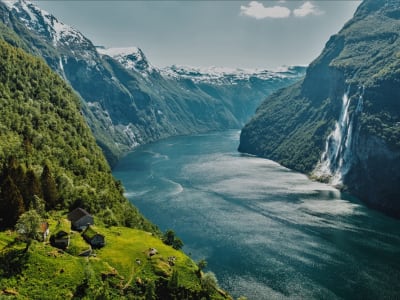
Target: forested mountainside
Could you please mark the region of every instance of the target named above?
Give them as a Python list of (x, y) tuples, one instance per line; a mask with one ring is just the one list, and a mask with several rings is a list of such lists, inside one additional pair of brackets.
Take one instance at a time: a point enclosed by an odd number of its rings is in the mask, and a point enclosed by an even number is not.
[(346, 23), (341, 31), (330, 38), (321, 54), (308, 68), (304, 80), (274, 94), (264, 101), (253, 118), (242, 130), (239, 150), (275, 160), (288, 167), (311, 175), (315, 178), (336, 184), (356, 195), (370, 205), (398, 217), (400, 216), (400, 191), (397, 185), (400, 180), (400, 62), (400, 3), (396, 0), (366, 0), (361, 3), (352, 19)]
[(99, 50), (80, 32), (61, 22), (55, 17), (39, 8), (35, 4), (22, 0), (0, 2), (0, 19), (3, 24), (0, 34), (7, 40), (33, 54), (43, 57), (50, 67), (67, 80), (83, 99), (83, 112), (99, 144), (105, 153), (110, 165), (114, 165), (122, 154), (139, 145), (170, 136), (230, 128), (239, 128), (250, 116), (255, 108), (267, 94), (281, 87), (286, 86), (302, 77), (303, 73), (301, 67), (299, 73), (293, 72), (287, 76), (283, 72), (266, 79), (260, 79), (254, 76), (240, 82), (250, 93), (242, 93), (242, 97), (233, 97), (229, 88), (233, 84), (223, 85), (210, 83), (206, 85), (197, 85), (193, 80), (186, 78), (165, 76), (156, 68), (152, 67), (143, 54), (136, 51), (122, 55)]
[[(180, 250), (182, 243), (171, 231), (162, 238), (158, 228), (145, 219), (124, 197), (121, 183), (113, 178), (110, 168), (80, 111), (80, 99), (63, 79), (49, 68), (42, 59), (32, 56), (0, 39), (0, 272), (0, 298), (7, 297), (14, 299), (57, 299), (61, 298), (80, 299), (175, 299), (179, 298), (196, 299), (232, 299), (225, 292), (219, 289), (213, 273), (203, 273), (197, 264)], [(72, 231), (66, 213), (75, 208), (83, 208), (93, 214), (96, 227), (90, 227), (91, 234), (104, 237), (101, 249), (87, 240), (87, 232)], [(63, 239), (65, 244), (60, 245), (55, 241)], [(46, 232), (48, 228), (51, 235), (50, 240)], [(41, 231), (44, 225), (47, 229)]]
[(35, 195), (45, 201), (46, 209), (71, 209), (78, 206), (100, 215), (109, 215), (110, 221), (116, 224), (155, 231), (155, 227), (143, 218), (133, 206), (124, 198), (122, 185), (113, 178), (110, 168), (80, 112), (79, 98), (75, 95), (71, 88), (40, 59), (27, 55), (22, 50), (9, 46), (5, 41), (0, 41), (1, 62), (0, 85), (1, 116), (0, 129), (0, 163), (1, 167), (0, 210), (1, 228), (13, 227), (20, 214), (36, 203)]

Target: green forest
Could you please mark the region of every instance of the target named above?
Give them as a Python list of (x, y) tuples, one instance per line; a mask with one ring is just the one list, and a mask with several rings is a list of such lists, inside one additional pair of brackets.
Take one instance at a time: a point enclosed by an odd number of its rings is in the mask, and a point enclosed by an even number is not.
[(111, 171), (105, 159), (81, 113), (79, 99), (68, 85), (41, 60), (9, 45), (5, 41), (0, 41), (0, 112), (1, 116), (0, 131), (0, 161), (1, 169), (0, 205), (12, 209), (12, 214), (8, 210), (0, 209), (1, 228), (12, 227), (20, 214), (33, 206), (35, 197), (44, 201), (46, 209), (70, 210), (76, 207), (81, 207), (98, 216), (103, 216), (103, 220), (110, 225), (120, 225), (144, 229), (155, 232), (156, 227), (143, 218), (124, 196), (122, 184), (112, 177)]

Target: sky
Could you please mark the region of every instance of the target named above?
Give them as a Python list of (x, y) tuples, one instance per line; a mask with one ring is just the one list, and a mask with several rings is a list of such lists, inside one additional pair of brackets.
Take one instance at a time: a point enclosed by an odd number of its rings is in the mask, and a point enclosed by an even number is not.
[(59, 20), (79, 30), (95, 44), (107, 47), (124, 47), (135, 46), (141, 48), (151, 63), (159, 68), (170, 65), (211, 66), (237, 68), (277, 68), (284, 65), (307, 65), (320, 54), (329, 37), (338, 32), (354, 13), (361, 1), (203, 1), (94, 1), (59, 1), (33, 1), (40, 7), (55, 15)]

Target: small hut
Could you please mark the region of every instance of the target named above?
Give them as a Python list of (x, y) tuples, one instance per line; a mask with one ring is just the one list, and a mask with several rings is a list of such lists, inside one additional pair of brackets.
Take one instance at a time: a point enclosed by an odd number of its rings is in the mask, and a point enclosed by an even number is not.
[(72, 225), (72, 229), (80, 231), (85, 230), (88, 225), (92, 225), (94, 224), (94, 220), (92, 215), (91, 215), (85, 210), (81, 208), (76, 208), (68, 214), (68, 220), (70, 220)]
[(63, 249), (65, 249), (69, 246), (70, 242), (70, 232), (71, 224), (69, 221), (65, 219), (60, 219), (55, 227), (54, 234), (51, 235), (50, 240), (51, 245), (58, 248)]
[(82, 237), (94, 248), (100, 248), (105, 246), (105, 236), (97, 232), (94, 227), (89, 225), (84, 231), (83, 230)]

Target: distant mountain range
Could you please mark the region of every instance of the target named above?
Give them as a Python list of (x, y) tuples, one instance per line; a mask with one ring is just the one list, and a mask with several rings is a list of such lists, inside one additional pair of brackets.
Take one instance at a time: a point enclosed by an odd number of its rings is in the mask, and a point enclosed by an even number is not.
[(396, 0), (365, 0), (358, 8), (353, 18), (345, 24), (341, 31), (330, 38), (321, 54), (308, 68), (305, 79), (272, 95), (264, 101), (253, 118), (242, 131), (239, 150), (275, 160), (288, 167), (308, 174), (317, 179), (329, 182), (345, 189), (358, 196), (368, 204), (387, 213), (400, 217), (400, 190), (398, 186), (400, 179), (400, 3)]
[(174, 66), (161, 69), (152, 66), (140, 49), (134, 47), (130, 48), (108, 49), (97, 47), (79, 31), (61, 22), (55, 17), (26, 0), (0, 2), (0, 35), (7, 41), (35, 55), (43, 57), (49, 66), (69, 82), (82, 99), (84, 115), (111, 165), (115, 164), (120, 156), (136, 146), (170, 136), (240, 127), (248, 120), (262, 100), (273, 91), (286, 86), (300, 79), (304, 74), (305, 67), (295, 67), (279, 72), (272, 72), (264, 70), (252, 72), (246, 70), (222, 71), (215, 68), (208, 73), (201, 69)]

